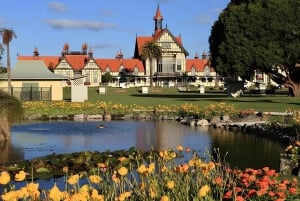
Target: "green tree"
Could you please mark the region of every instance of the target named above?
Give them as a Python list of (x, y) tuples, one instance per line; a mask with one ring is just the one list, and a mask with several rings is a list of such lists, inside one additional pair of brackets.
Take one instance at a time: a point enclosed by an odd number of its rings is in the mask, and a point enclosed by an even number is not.
[(0, 33), (2, 34), (3, 43), (6, 47), (7, 59), (7, 71), (8, 87), (8, 91), (11, 96), (11, 74), (10, 57), (10, 43), (13, 38), (16, 38), (16, 35), (13, 30), (9, 29), (0, 29)]
[(111, 76), (110, 72), (107, 72), (103, 74), (101, 78), (102, 82), (103, 83), (107, 83), (111, 81), (112, 79), (112, 74)]
[(142, 58), (145, 60), (149, 59), (150, 65), (150, 87), (153, 87), (153, 59), (156, 59), (157, 63), (160, 57), (161, 57), (162, 53), (161, 47), (154, 41), (147, 41), (143, 47), (142, 52)]
[(217, 72), (224, 77), (250, 79), (256, 69), (260, 69), (262, 72), (266, 73), (276, 82), (287, 87), (291, 88), (296, 96), (300, 95), (299, 87), (300, 85), (300, 70), (296, 65), (300, 60), (300, 1), (290, 0), (232, 0), (223, 11), (212, 27), (209, 39), (212, 67), (214, 66)]
[(16, 97), (12, 96), (7, 93), (0, 90), (0, 135), (2, 135), (6, 141), (10, 136), (10, 132), (11, 124), (20, 120), (23, 114), (23, 109), (21, 101), (19, 101)]

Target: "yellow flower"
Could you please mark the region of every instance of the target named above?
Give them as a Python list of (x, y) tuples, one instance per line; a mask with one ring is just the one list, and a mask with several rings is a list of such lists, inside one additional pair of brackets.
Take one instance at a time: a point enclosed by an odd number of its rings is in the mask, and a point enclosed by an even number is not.
[(173, 189), (175, 186), (175, 182), (171, 180), (169, 180), (166, 185), (168, 189)]
[(163, 201), (169, 201), (169, 197), (165, 195), (163, 196), (162, 196), (160, 200)]
[(175, 148), (179, 151), (183, 151), (183, 146), (180, 145)]
[(117, 159), (121, 162), (122, 162), (127, 159), (126, 158), (126, 157), (120, 157)]
[(20, 188), (20, 189), (16, 191), (18, 198), (22, 199), (26, 199), (29, 195), (29, 193), (26, 187), (24, 187)]
[(88, 200), (85, 196), (85, 195), (79, 193), (75, 193), (71, 198), (70, 200), (79, 201), (87, 201)]
[(1, 197), (3, 201), (17, 201), (18, 199), (16, 195), (16, 192), (14, 191), (10, 191), (6, 193), (1, 195)]
[(97, 190), (95, 189), (93, 189), (92, 192), (91, 198), (95, 201), (104, 201), (104, 196), (103, 195), (99, 195)]
[(56, 182), (53, 187), (51, 189), (49, 193), (49, 198), (54, 201), (58, 201), (62, 200), (64, 194), (59, 189), (56, 185)]
[(40, 193), (38, 189), (39, 185), (38, 183), (30, 183), (26, 185), (26, 187), (30, 197), (33, 199), (31, 200), (39, 200)]
[(101, 177), (100, 177), (97, 175), (90, 175), (89, 178), (90, 181), (95, 184), (98, 184), (102, 181)]
[(26, 176), (26, 174), (22, 169), (21, 171), (18, 171), (20, 172), (15, 175), (15, 181), (20, 181), (18, 182), (25, 180)]
[(147, 171), (147, 169), (145, 165), (143, 164), (141, 165), (139, 165), (141, 166), (137, 169), (138, 173), (143, 174)]
[(155, 168), (155, 164), (154, 163), (150, 163), (148, 169), (147, 168), (148, 173), (152, 173), (153, 172)]
[(37, 183), (28, 183), (26, 186), (26, 187), (28, 191), (29, 192), (33, 192), (38, 190), (38, 188), (39, 184)]
[(8, 172), (2, 172), (0, 176), (0, 184), (4, 185), (8, 184), (9, 181), (10, 183), (10, 176)]
[(75, 175), (73, 175), (69, 177), (67, 181), (70, 185), (74, 185), (74, 184), (78, 183), (79, 179), (79, 175), (77, 174)]
[(118, 173), (122, 176), (126, 175), (128, 173), (128, 169), (125, 167), (121, 167), (118, 171)]
[(208, 193), (210, 191), (210, 187), (207, 185), (202, 186), (199, 190), (198, 195), (200, 197), (205, 197)]
[(63, 166), (63, 171), (64, 173), (68, 173), (68, 169), (69, 170), (67, 166), (65, 166), (64, 168)]

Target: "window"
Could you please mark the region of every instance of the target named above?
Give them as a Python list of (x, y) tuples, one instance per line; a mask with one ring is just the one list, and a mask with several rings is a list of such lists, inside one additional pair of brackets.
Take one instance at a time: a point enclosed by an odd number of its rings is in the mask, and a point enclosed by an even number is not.
[(194, 76), (196, 74), (196, 70), (194, 66), (191, 68), (191, 74)]
[(162, 49), (170, 49), (171, 47), (171, 46), (170, 42), (162, 42), (161, 45)]
[(181, 71), (181, 65), (179, 65), (181, 64), (177, 65), (177, 71)]
[(139, 71), (137, 66), (136, 68), (135, 66), (134, 70), (134, 74), (138, 74)]

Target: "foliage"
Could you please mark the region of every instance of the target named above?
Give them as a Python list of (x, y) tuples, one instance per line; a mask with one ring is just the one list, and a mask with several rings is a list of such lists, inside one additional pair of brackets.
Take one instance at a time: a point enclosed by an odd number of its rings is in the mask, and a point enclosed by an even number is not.
[(114, 115), (121, 115), (134, 114), (135, 112), (139, 113), (142, 111), (146, 113), (153, 114), (154, 110), (156, 110), (157, 114), (175, 116), (192, 116), (206, 118), (210, 118), (217, 115), (223, 115), (227, 114), (232, 116), (237, 114), (238, 112), (232, 104), (220, 103), (210, 104), (207, 106), (202, 106), (185, 103), (181, 105), (157, 105), (156, 107), (150, 106), (142, 106), (135, 104), (128, 105), (124, 104), (115, 103), (99, 101), (95, 102), (82, 102), (84, 103), (76, 102), (70, 102), (58, 101), (46, 102), (38, 101), (30, 102), (32, 101), (23, 102), (23, 107), (25, 111), (25, 114), (57, 115), (67, 115), (84, 114), (88, 115), (95, 114), (101, 114), (108, 113)]
[(2, 29), (4, 28), (0, 29), (0, 34), (2, 34), (3, 43), (6, 47), (7, 59), (7, 69), (8, 85), (8, 91), (10, 95), (11, 93), (11, 88), (12, 90), (11, 81), (11, 74), (10, 57), (10, 43), (13, 38), (16, 38), (16, 35), (14, 31), (10, 29)]
[(19, 121), (23, 114), (23, 109), (21, 101), (19, 101), (16, 97), (12, 96), (11, 96), (7, 93), (0, 90), (0, 115), (6, 115), (8, 118), (9, 123), (13, 123), (14, 122)]
[(299, 70), (295, 66), (300, 60), (300, 32), (299, 28), (300, 20), (300, 2), (293, 0), (271, 0), (267, 1), (263, 0), (251, 1), (231, 1), (221, 14), (218, 19), (214, 24), (211, 31), (211, 35), (209, 39), (212, 65), (215, 67), (218, 73), (225, 77), (229, 77), (236, 78), (240, 76), (244, 79), (250, 79), (257, 68), (270, 75), (272, 79), (279, 84), (282, 84), (293, 89), (296, 95), (300, 95), (299, 88), (297, 87), (300, 82)]
[(153, 87), (153, 62), (152, 64), (153, 59), (156, 59), (157, 62), (159, 58), (160, 58), (162, 54), (162, 50), (160, 46), (155, 43), (155, 41), (150, 41), (146, 42), (142, 50), (142, 56), (144, 60), (149, 59), (150, 63), (150, 86)]
[(0, 67), (0, 74), (6, 73), (7, 72), (7, 68), (3, 67)]
[[(186, 148), (179, 145), (175, 150), (168, 149), (157, 152), (149, 151), (145, 156), (142, 151), (131, 150), (129, 154), (122, 156), (111, 156), (117, 160), (112, 164), (110, 159), (97, 162), (94, 166), (94, 171), (86, 172), (78, 172), (70, 171), (68, 166), (61, 167), (65, 177), (65, 184), (61, 188), (55, 183), (51, 189), (40, 189), (39, 184), (32, 180), (28, 183), (23, 183), (24, 186), (19, 189), (14, 188), (11, 184), (11, 175), (7, 172), (3, 172), (0, 177), (0, 185), (4, 186), (6, 190), (1, 196), (2, 200), (48, 200), (114, 200), (118, 201), (125, 200), (179, 200), (207, 201), (218, 200), (247, 200), (251, 201), (280, 200), (296, 200), (299, 196), (299, 188), (296, 177), (290, 180), (280, 178), (278, 173), (267, 167), (260, 169), (254, 169), (248, 168), (244, 170), (232, 169), (220, 155), (217, 149), (214, 152), (215, 158), (208, 153), (201, 156), (197, 151)], [(25, 181), (27, 173), (21, 169), (14, 177), (15, 182), (20, 182)], [(86, 159), (86, 163), (91, 159)]]
[(107, 83), (111, 81), (112, 79), (112, 74), (111, 76), (110, 72), (105, 72), (107, 73), (103, 74), (101, 79), (103, 83)]

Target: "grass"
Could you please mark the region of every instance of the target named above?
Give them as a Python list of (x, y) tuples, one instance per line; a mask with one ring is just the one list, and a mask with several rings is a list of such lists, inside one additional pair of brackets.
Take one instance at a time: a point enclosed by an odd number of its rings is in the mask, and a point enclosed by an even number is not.
[[(252, 109), (257, 111), (270, 112), (276, 112), (295, 111), (300, 110), (300, 97), (288, 97), (286, 91), (277, 91), (273, 96), (269, 95), (251, 95), (246, 91), (242, 97), (236, 98), (230, 97), (221, 90), (206, 89), (205, 94), (200, 94), (197, 88), (193, 88), (188, 92), (178, 92), (177, 88), (154, 88), (150, 90), (148, 94), (141, 94), (141, 88), (107, 88), (106, 94), (99, 94), (97, 88), (89, 88), (88, 101), (101, 101), (115, 103), (119, 103), (125, 105), (130, 105), (134, 104), (142, 106), (172, 105), (181, 105), (186, 103), (190, 103), (196, 105), (203, 105), (201, 106), (223, 102), (227, 104), (233, 104), (236, 109)], [(70, 89), (66, 88), (64, 95), (65, 99), (70, 99)]]

